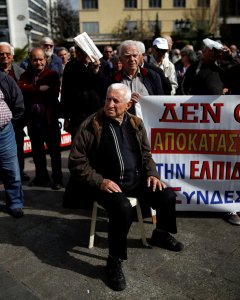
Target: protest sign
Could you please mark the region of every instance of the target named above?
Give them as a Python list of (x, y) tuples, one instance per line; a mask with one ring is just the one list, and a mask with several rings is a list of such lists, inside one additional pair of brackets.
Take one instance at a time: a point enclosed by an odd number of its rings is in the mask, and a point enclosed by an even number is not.
[(151, 150), (153, 157), (157, 164), (157, 169), (161, 179), (174, 189), (177, 194), (177, 210), (190, 211), (240, 211), (240, 114), (240, 105), (239, 96), (150, 96), (141, 98), (141, 106), (143, 118), (147, 131), (151, 146)]

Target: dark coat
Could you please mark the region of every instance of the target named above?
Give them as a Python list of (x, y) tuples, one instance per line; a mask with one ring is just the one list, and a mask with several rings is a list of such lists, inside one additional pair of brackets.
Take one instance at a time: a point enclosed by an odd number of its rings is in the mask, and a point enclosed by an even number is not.
[(8, 105), (12, 113), (13, 117), (13, 121), (20, 119), (24, 112), (24, 103), (23, 96), (21, 91), (17, 85), (14, 79), (8, 75), (2, 72), (0, 72), (0, 88), (2, 91), (4, 95), (4, 99), (5, 101)]
[(165, 95), (171, 95), (171, 92), (172, 88), (170, 80), (166, 77), (162, 69), (158, 67), (152, 63), (151, 63), (144, 61), (144, 63), (143, 67), (148, 69), (152, 69), (153, 70), (159, 74), (161, 78), (162, 87)]
[(216, 64), (212, 63), (206, 64), (202, 61), (198, 61), (190, 65), (187, 70), (183, 78), (182, 85), (182, 90), (185, 95), (222, 95), (224, 86), (223, 81), (221, 77), (221, 70)]
[[(96, 156), (101, 137), (103, 126), (103, 109), (101, 109), (96, 113), (89, 117), (83, 122), (78, 131), (74, 140), (69, 157), (69, 169), (71, 174), (70, 179), (65, 192), (63, 206), (67, 208), (91, 208), (94, 198), (90, 196), (91, 192), (95, 189), (99, 189), (104, 179), (102, 175), (96, 172), (96, 170), (98, 163)], [(130, 123), (135, 133), (139, 148), (138, 154), (140, 152), (143, 175), (145, 177), (153, 176), (159, 179), (159, 176), (157, 172), (155, 163), (152, 157), (145, 127), (142, 120), (136, 116), (127, 113), (130, 119)], [(72, 195), (78, 195), (77, 198)]]
[(62, 81), (61, 97), (62, 117), (66, 119), (70, 119), (70, 124), (73, 130), (79, 126), (87, 117), (97, 111), (101, 107), (103, 106), (105, 98), (107, 88), (105, 76), (100, 72), (96, 74), (93, 73), (90, 65), (86, 67), (81, 61), (73, 60), (68, 62), (64, 69)]
[[(147, 90), (150, 96), (151, 95), (164, 95), (164, 91), (162, 86), (162, 82), (159, 74), (155, 71), (151, 69), (147, 69), (145, 68), (139, 67), (140, 72), (143, 78), (143, 83)], [(121, 83), (123, 79), (123, 69), (115, 74), (112, 80), (112, 83)]]
[[(47, 67), (40, 73), (36, 85), (34, 82), (35, 73), (32, 67), (29, 67), (20, 77), (18, 84), (23, 93), (25, 102), (26, 110), (26, 116), (27, 120), (34, 120), (33, 107), (36, 104), (41, 104), (45, 110), (44, 117), (48, 118), (48, 122), (54, 121), (59, 118), (60, 110), (60, 104), (58, 99), (59, 95), (60, 87), (60, 80), (57, 72), (48, 69)], [(50, 87), (49, 91), (44, 92), (40, 91), (39, 86), (46, 85)]]

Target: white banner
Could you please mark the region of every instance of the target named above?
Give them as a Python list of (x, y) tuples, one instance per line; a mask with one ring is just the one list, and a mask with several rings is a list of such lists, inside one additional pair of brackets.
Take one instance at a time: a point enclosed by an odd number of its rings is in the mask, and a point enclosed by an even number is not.
[(177, 192), (177, 210), (190, 211), (240, 211), (240, 114), (240, 96), (149, 96), (141, 98), (141, 104), (143, 119), (147, 130), (153, 156), (157, 164), (157, 169), (162, 181), (165, 182)]
[[(61, 129), (61, 147), (71, 146), (71, 135), (63, 129), (63, 125), (64, 119), (59, 119), (59, 125)], [(31, 144), (30, 137), (28, 135), (28, 131), (26, 126), (24, 129), (25, 134), (24, 141), (24, 153), (30, 153), (32, 151), (31, 148)]]

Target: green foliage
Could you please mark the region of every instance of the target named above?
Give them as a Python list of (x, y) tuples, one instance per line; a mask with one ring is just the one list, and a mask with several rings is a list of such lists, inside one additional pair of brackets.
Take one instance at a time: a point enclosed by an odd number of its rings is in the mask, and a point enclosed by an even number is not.
[(27, 57), (28, 53), (28, 44), (26, 45), (22, 48), (14, 48), (14, 60), (16, 63), (20, 63), (23, 59)]

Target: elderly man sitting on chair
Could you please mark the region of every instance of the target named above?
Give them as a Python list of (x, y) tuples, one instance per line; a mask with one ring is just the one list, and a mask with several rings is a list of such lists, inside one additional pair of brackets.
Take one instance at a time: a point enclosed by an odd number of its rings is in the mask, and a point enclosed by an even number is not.
[(97, 112), (86, 119), (81, 125), (74, 139), (69, 158), (69, 167), (71, 175), (81, 184), (81, 191), (86, 190), (89, 199), (94, 199), (108, 211), (109, 221), (108, 237), (109, 249), (109, 254), (106, 268), (109, 286), (114, 290), (122, 291), (127, 286), (122, 269), (122, 260), (127, 260), (127, 236), (133, 220), (133, 209), (127, 197), (137, 197), (140, 203), (156, 209), (157, 223), (151, 238), (151, 245), (160, 247), (174, 251), (180, 251), (184, 246), (168, 233), (177, 233), (176, 223), (175, 206), (176, 194), (161, 181), (157, 172), (155, 163), (152, 158), (145, 128), (141, 119), (127, 112), (132, 104), (130, 88), (121, 83), (116, 83), (108, 87), (105, 106)]

